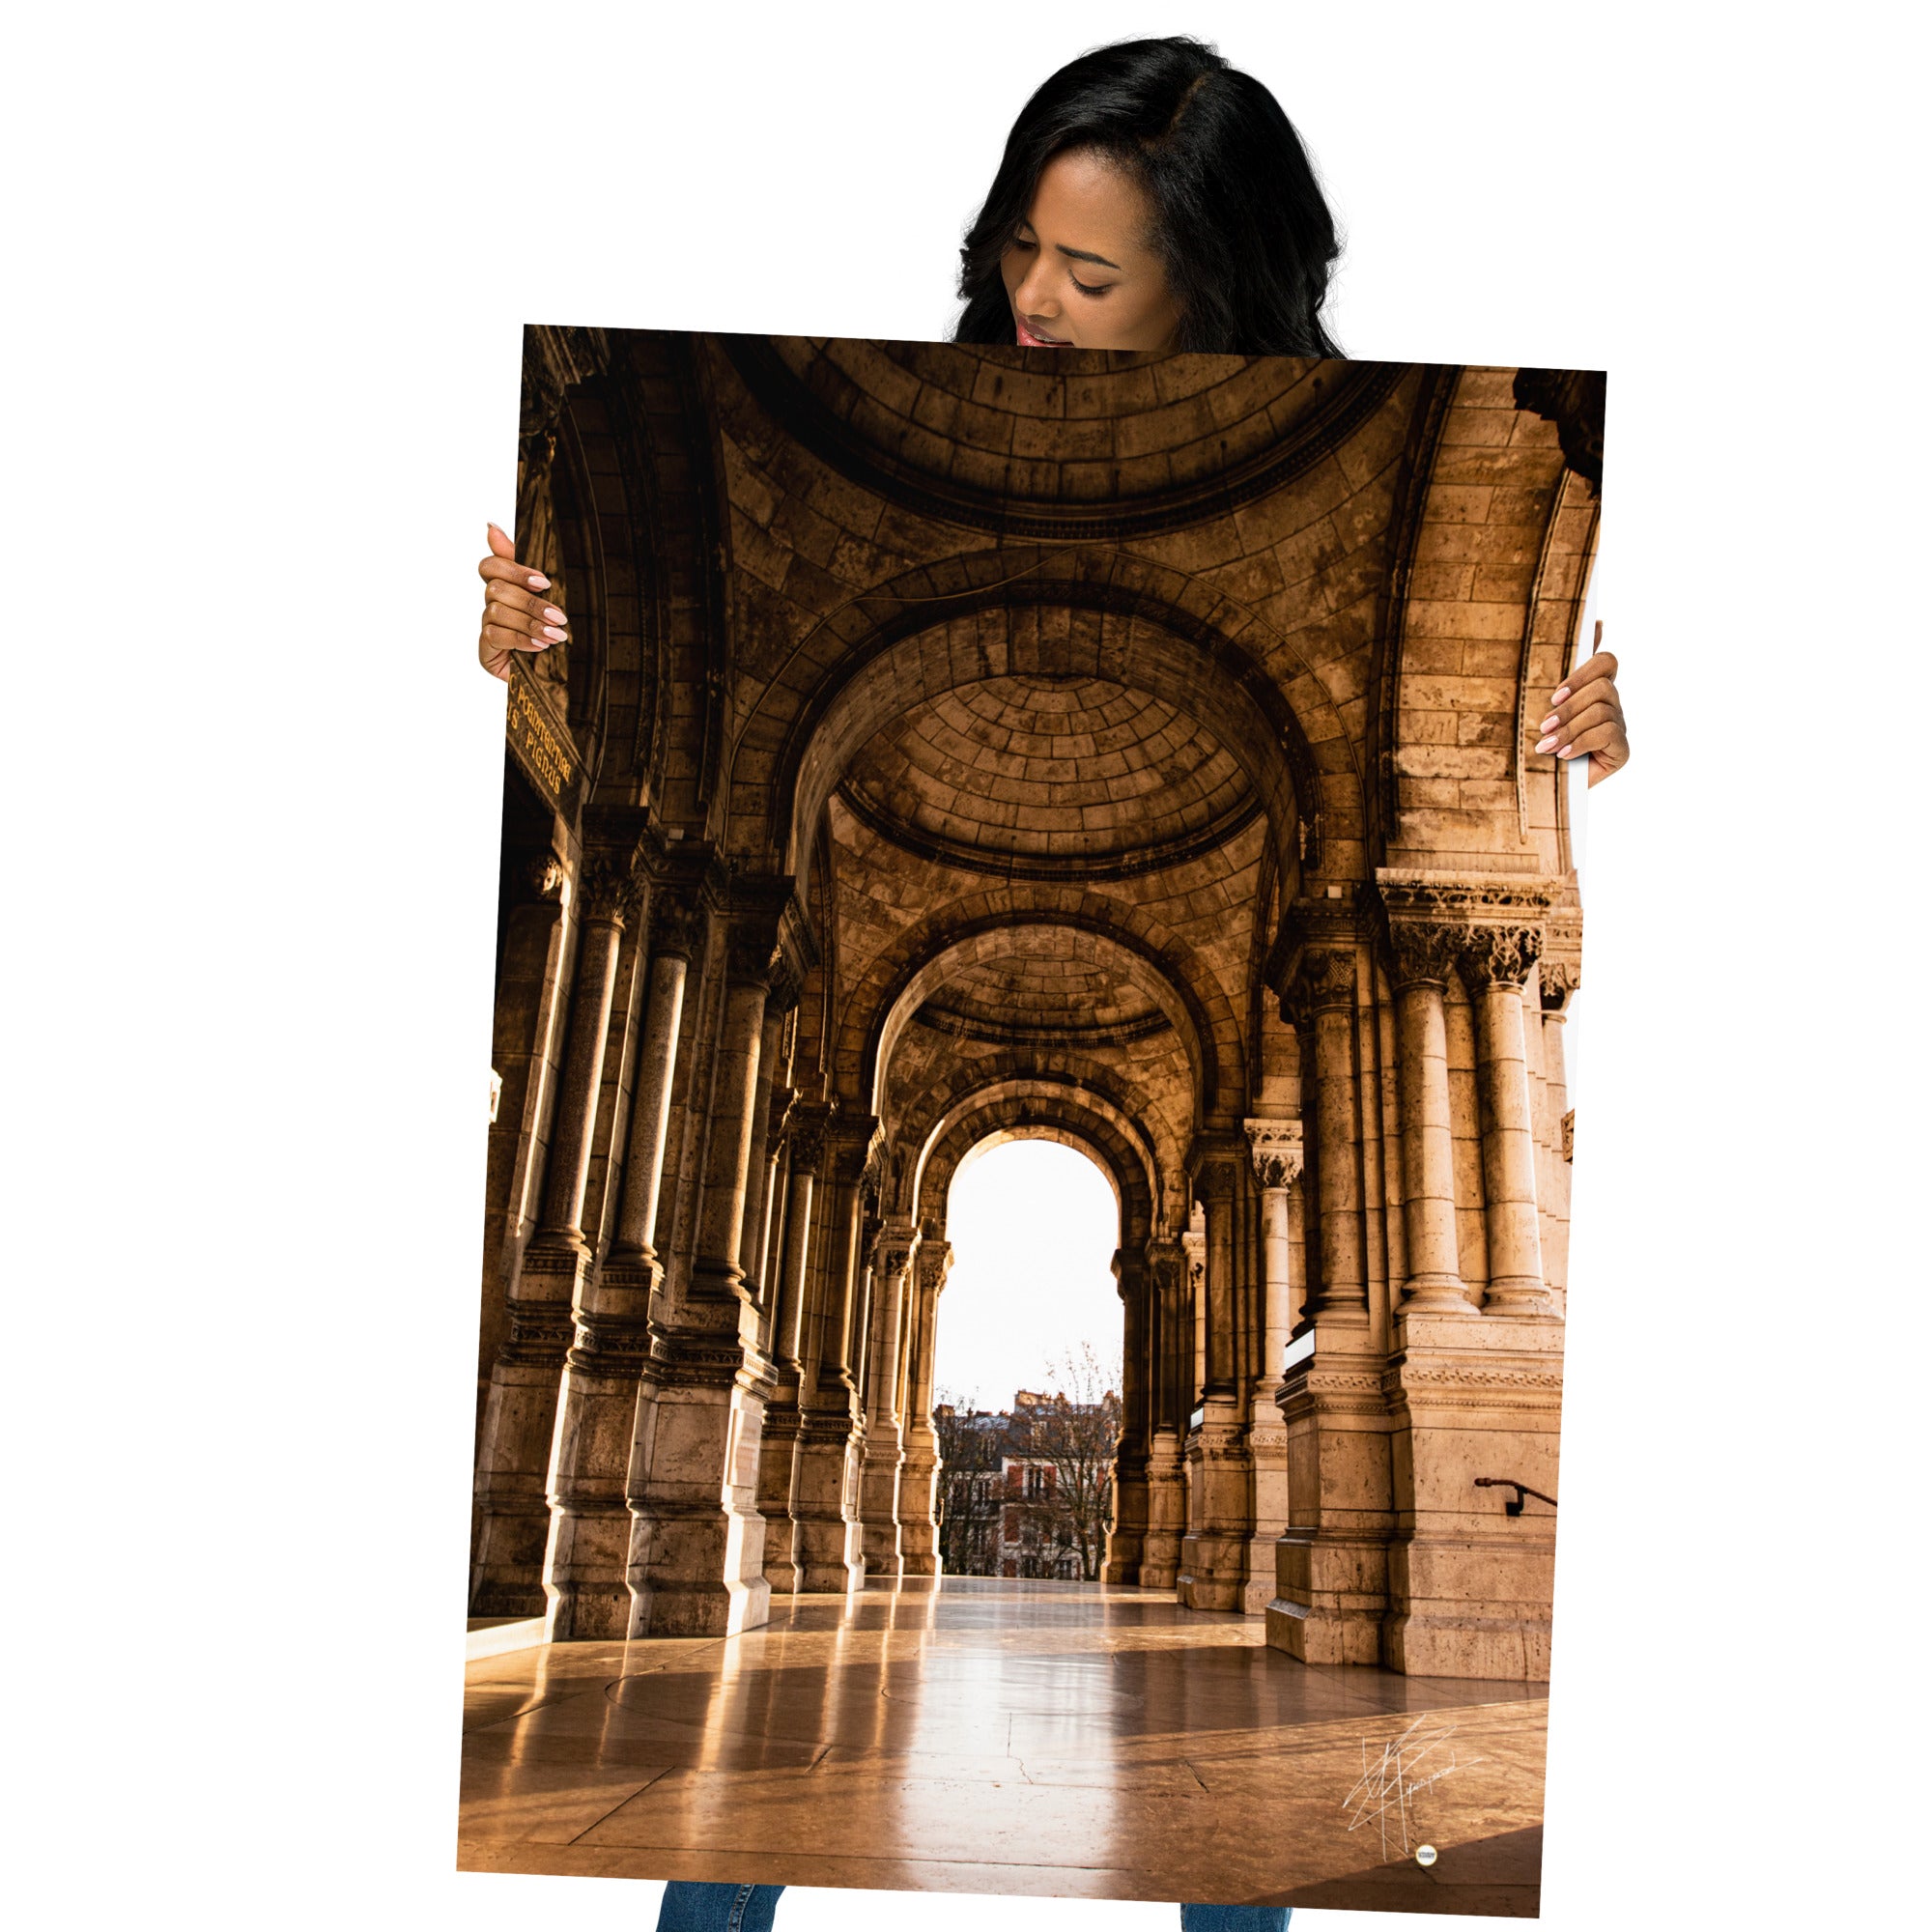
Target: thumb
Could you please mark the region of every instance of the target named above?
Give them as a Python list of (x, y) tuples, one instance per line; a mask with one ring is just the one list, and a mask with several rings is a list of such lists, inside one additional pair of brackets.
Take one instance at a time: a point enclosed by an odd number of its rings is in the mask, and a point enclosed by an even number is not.
[(497, 556), (511, 558), (515, 557), (515, 547), (509, 536), (496, 524), (491, 523), (487, 526), (489, 545), (492, 553)]

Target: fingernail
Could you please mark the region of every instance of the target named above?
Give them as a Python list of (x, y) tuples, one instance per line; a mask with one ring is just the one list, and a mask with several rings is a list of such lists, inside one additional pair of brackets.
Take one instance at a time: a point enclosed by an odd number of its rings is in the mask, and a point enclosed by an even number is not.
[(542, 638), (534, 638), (532, 641), (532, 648), (536, 650), (545, 650), (549, 648), (549, 641)]
[(501, 535), (505, 534), (498, 526), (491, 522), (487, 526), (489, 531), (497, 535)]
[(527, 578), (527, 582), (530, 588), (543, 589), (551, 587), (549, 579), (538, 573), (530, 573)]
[(1559, 705), (1567, 699), (1571, 694), (1567, 685), (1553, 693), (1550, 701), (1552, 706)]
[(561, 625), (568, 623), (564, 612), (557, 609), (551, 607), (547, 607), (542, 613), (546, 619), (554, 624)]
[(550, 641), (561, 641), (565, 639), (566, 635), (565, 631), (554, 626), (547, 626), (543, 635)]
[(1574, 747), (1566, 745), (1559, 749), (1556, 754), (1559, 758), (1568, 758), (1572, 756), (1574, 752)]
[(1554, 735), (1545, 737), (1536, 745), (1535, 750), (1538, 753), (1546, 753), (1552, 750), (1556, 743), (1556, 739)]
[(1542, 722), (1538, 728), (1543, 732), (1548, 732), (1553, 729), (1560, 724), (1561, 720), (1556, 714), (1552, 713)]

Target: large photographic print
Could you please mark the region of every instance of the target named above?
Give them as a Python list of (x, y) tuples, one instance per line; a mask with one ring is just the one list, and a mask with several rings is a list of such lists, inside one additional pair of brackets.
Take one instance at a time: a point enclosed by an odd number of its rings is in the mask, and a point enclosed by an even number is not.
[[(516, 545), (570, 616), (570, 640), (516, 663), (509, 696), (480, 1338), (462, 1865), (474, 1870), (1535, 1915), (1537, 1909), (1573, 1135), (1562, 1041), (1582, 939), (1562, 766), (1536, 749), (1547, 701), (1577, 659), (1601, 500), (1604, 378), (1588, 372), (541, 327), (526, 332)], [(954, 1202), (1037, 1141), (1106, 1190), (1100, 1296), (1076, 1335), (1024, 1216), (960, 1223)], [(972, 1267), (1018, 1281), (1040, 1323), (1039, 1374), (974, 1387), (948, 1364), (993, 1319)]]

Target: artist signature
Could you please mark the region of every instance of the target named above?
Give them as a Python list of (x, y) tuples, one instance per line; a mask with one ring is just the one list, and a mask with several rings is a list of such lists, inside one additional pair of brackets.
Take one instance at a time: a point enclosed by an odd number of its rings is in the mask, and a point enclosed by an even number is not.
[(1439, 1780), (1480, 1760), (1458, 1760), (1451, 1744), (1456, 1726), (1432, 1727), (1428, 1716), (1416, 1718), (1403, 1733), (1382, 1745), (1378, 1753), (1369, 1739), (1362, 1740), (1363, 1774), (1343, 1802), (1351, 1833), (1372, 1821), (1378, 1825), (1384, 1859), (1409, 1856), (1417, 1834), (1412, 1809), (1416, 1797)]

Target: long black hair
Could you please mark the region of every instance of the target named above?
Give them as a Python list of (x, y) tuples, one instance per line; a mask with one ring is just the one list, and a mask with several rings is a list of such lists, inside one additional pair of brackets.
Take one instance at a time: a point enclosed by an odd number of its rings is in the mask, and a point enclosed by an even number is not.
[(993, 185), (962, 245), (959, 294), (966, 305), (953, 330), (955, 342), (1012, 343), (1015, 327), (1000, 262), (1032, 204), (1040, 175), (1055, 156), (1079, 149), (1103, 155), (1128, 170), (1155, 211), (1151, 242), (1181, 312), (1179, 349), (1251, 355), (1339, 355), (1320, 318), (1332, 266), (1341, 251), (1334, 224), (1300, 140), (1268, 89), (1229, 65), (1211, 46), (1186, 37), (1128, 41), (1090, 51), (1055, 72), (1029, 99), (1011, 130)]

